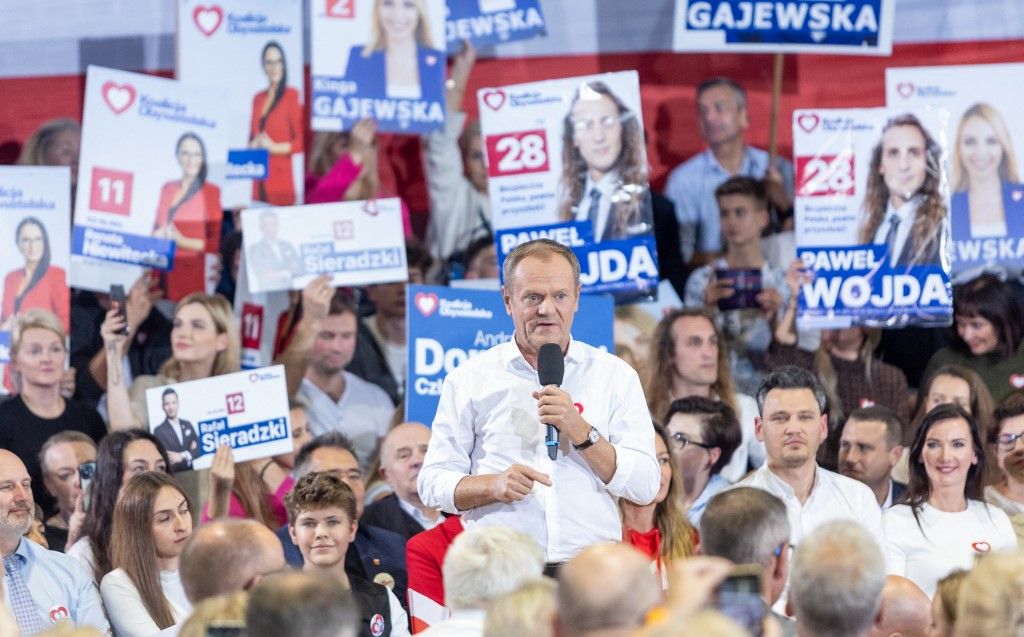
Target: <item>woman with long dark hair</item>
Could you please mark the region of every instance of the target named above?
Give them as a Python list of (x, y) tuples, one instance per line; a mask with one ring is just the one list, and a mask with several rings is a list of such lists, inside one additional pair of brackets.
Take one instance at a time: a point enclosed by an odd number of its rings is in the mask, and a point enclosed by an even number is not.
[(303, 152), (304, 130), (301, 105), (298, 90), (288, 86), (287, 64), (282, 46), (276, 41), (269, 41), (264, 46), (261, 55), (262, 65), (268, 80), (268, 88), (256, 94), (253, 99), (249, 135), (251, 148), (265, 148), (269, 153), (268, 172), (266, 180), (253, 182), (252, 199), (278, 205), (287, 206), (297, 204), (291, 159), (292, 155)]
[(169, 299), (178, 299), (191, 292), (204, 290), (205, 276), (205, 253), (218, 253), (223, 212), (221, 208), (220, 189), (215, 185), (207, 182), (208, 167), (205, 145), (196, 133), (189, 131), (180, 136), (175, 145), (176, 157), (182, 171), (182, 178), (165, 183), (161, 189), (153, 232), (155, 236), (175, 241), (174, 269), (166, 273), (166, 291)]
[(115, 505), (125, 484), (133, 477), (148, 471), (166, 471), (170, 464), (167, 454), (159, 440), (149, 432), (141, 429), (129, 429), (110, 433), (100, 442), (97, 452), (95, 478), (86, 491), (86, 497), (89, 502), (81, 538), (67, 550), (67, 554), (76, 558), (94, 577), (97, 587), (104, 576), (113, 569), (110, 554), (111, 528)]
[(991, 551), (1017, 548), (1017, 539), (1010, 520), (1002, 510), (984, 503), (983, 482), (986, 466), (983, 443), (975, 419), (959, 405), (948, 403), (937, 406), (927, 413), (918, 429), (910, 449), (910, 481), (902, 499), (883, 514), (888, 572), (910, 578), (931, 597), (939, 580), (957, 568), (970, 569), (976, 555)]
[(21, 311), (36, 308), (46, 310), (56, 315), (65, 331), (69, 330), (70, 314), (69, 298), (65, 270), (51, 263), (51, 248), (46, 227), (37, 217), (24, 217), (18, 224), (15, 233), (15, 242), (25, 261), (24, 266), (11, 271), (4, 277), (2, 308), (0, 312), (0, 319), (8, 329)]
[(192, 505), (183, 489), (171, 475), (161, 472), (146, 472), (134, 477), (126, 484), (114, 510), (110, 551), (114, 569), (103, 577), (100, 587), (102, 598), (115, 635), (119, 637), (148, 637), (185, 620), (192, 609), (184, 591), (178, 570), (179, 557), (193, 530)]

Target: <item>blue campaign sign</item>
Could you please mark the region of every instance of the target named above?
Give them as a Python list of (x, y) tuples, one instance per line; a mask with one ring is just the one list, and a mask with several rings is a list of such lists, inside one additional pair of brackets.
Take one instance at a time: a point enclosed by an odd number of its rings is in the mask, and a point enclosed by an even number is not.
[(833, 53), (883, 55), (891, 55), (894, 14), (894, 0), (773, 0), (762, 1), (741, 0), (677, 0), (673, 42), (673, 49), (679, 51), (780, 52)]
[(813, 280), (803, 286), (799, 301), (799, 325), (805, 328), (859, 325), (900, 327), (906, 324), (948, 326), (952, 320), (952, 288), (948, 274), (939, 263), (910, 266), (889, 265), (886, 245), (859, 245), (846, 247), (798, 248), (797, 256), (814, 275)]
[(269, 158), (269, 150), (265, 149), (244, 149), (228, 150), (226, 174), (227, 179), (250, 179), (260, 181), (267, 179)]
[(608, 240), (597, 243), (592, 242), (592, 225), (590, 221), (582, 221), (500, 230), (495, 234), (500, 272), (505, 258), (517, 245), (539, 238), (546, 238), (570, 247), (576, 255), (581, 267), (581, 280), (584, 294), (612, 294), (617, 304), (631, 303), (655, 298), (659, 280), (656, 249), (654, 235), (649, 233), (622, 239)]
[(175, 245), (174, 240), (98, 229), (75, 224), (72, 231), (71, 254), (76, 255), (163, 270), (173, 270)]
[(532, 38), (545, 33), (545, 24), (539, 0), (447, 0), (446, 38), (449, 55), (462, 51), (464, 40), (468, 40), (477, 48), (490, 45)]
[[(507, 315), (501, 293), (496, 291), (448, 288), (440, 286), (409, 285), (407, 294), (408, 344), (406, 403), (406, 419), (430, 424), (433, 420), (444, 379), (449, 372), (467, 359), (513, 338), (514, 329), (511, 317)], [(572, 328), (573, 338), (594, 346), (613, 351), (613, 301), (608, 295), (582, 295)]]

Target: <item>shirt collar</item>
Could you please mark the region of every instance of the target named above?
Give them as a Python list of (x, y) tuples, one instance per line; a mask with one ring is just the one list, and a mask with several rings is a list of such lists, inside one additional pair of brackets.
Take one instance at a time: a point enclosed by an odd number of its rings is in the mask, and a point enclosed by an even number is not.
[[(794, 489), (785, 481), (780, 477), (772, 472), (767, 461), (766, 461), (758, 471), (761, 471), (767, 483), (775, 488), (780, 490), (788, 497), (796, 497)], [(808, 503), (814, 495), (821, 483), (820, 477), (821, 477), (820, 467), (815, 462), (815, 475), (811, 490), (808, 496)]]
[(617, 170), (612, 170), (601, 177), (596, 183), (587, 171), (584, 189), (583, 193), (588, 193), (595, 187), (603, 194), (607, 195), (613, 193), (616, 189), (617, 184), (619, 179)]
[[(511, 370), (513, 365), (519, 365), (525, 368), (534, 369), (527, 363), (514, 337), (502, 345), (501, 358), (504, 369)], [(570, 336), (570, 340), (565, 357), (566, 360), (575, 363), (584, 363), (586, 354), (581, 345)]]
[[(754, 168), (755, 158), (751, 152), (751, 147), (744, 145), (743, 158), (739, 171), (735, 174), (742, 175), (751, 175), (755, 174)], [(710, 146), (705, 152), (707, 159), (711, 167), (721, 173), (727, 175), (733, 175), (721, 165), (715, 156)]]

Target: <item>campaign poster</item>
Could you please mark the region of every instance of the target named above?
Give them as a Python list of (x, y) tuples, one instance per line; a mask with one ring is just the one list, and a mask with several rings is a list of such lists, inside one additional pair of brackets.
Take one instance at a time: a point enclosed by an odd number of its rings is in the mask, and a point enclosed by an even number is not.
[(162, 442), (168, 453), (172, 471), (208, 469), (219, 445), (232, 446), (234, 462), (242, 462), (291, 452), (293, 448), (284, 366), (268, 367), (151, 388), (146, 391), (146, 406), (149, 431)]
[(239, 325), (241, 341), (241, 369), (252, 369), (272, 365), (275, 348), (281, 329), (290, 307), (290, 299), (288, 291), (279, 291), (254, 293), (249, 290), (244, 252), (240, 258), (239, 271), (233, 305), (236, 319)]
[(71, 285), (89, 290), (108, 291), (110, 283), (120, 283), (128, 288), (142, 273), (139, 267), (109, 267), (114, 264), (157, 269), (164, 297), (175, 301), (194, 291), (206, 290), (218, 255), (222, 216), (221, 185), (225, 173), (228, 148), (228, 123), (231, 118), (228, 95), (223, 90), (193, 86), (167, 79), (92, 66), (87, 71), (79, 176), (71, 254), (108, 263), (101, 267), (73, 268)]
[(797, 254), (814, 279), (804, 285), (799, 299), (798, 324), (803, 329), (857, 325), (898, 327), (908, 325), (950, 325), (952, 314), (951, 304), (948, 190), (945, 157), (947, 151), (946, 124), (948, 113), (943, 109), (874, 109), (797, 110), (793, 116), (793, 129), (796, 179), (795, 217)]
[(301, 203), (304, 179), (304, 151), (305, 122), (303, 106), (305, 90), (304, 73), (303, 0), (178, 0), (177, 53), (177, 79), (190, 84), (221, 87), (231, 94), (232, 119), (228, 123), (229, 163), (221, 194), (223, 208), (241, 208), (253, 201), (286, 206)]
[(396, 197), (372, 200), (273, 208), (256, 208), (243, 211), (241, 217), (248, 286), (250, 292), (255, 293), (279, 290), (301, 289), (319, 274), (332, 274), (334, 286), (353, 286), (406, 280), (408, 276), (400, 202)]
[[(6, 247), (0, 251), (0, 274), (3, 278), (2, 300), (0, 304), (0, 365), (10, 362), (11, 332), (18, 317), (28, 310), (41, 309), (54, 314), (67, 335), (70, 327), (70, 305), (68, 282), (70, 250), (70, 170), (66, 167), (0, 166), (0, 244)], [(8, 392), (12, 389), (9, 373), (4, 365), (4, 384)]]
[[(466, 360), (496, 345), (513, 339), (514, 327), (511, 317), (507, 314), (501, 292), (496, 290), (458, 289), (440, 286), (408, 285), (407, 290), (407, 333), (408, 352), (407, 369), (412, 370), (406, 381), (406, 420), (432, 424), (444, 379), (449, 372)], [(614, 303), (609, 295), (588, 295), (582, 294), (572, 327), (572, 338), (614, 353), (613, 325)]]
[(635, 70), (478, 90), (478, 97), (499, 263), (516, 245), (537, 238), (549, 238), (572, 248), (579, 260), (584, 293), (612, 293), (618, 304), (652, 299), (659, 282), (638, 76)]
[(445, 116), (446, 45), (444, 0), (414, 0), (399, 2), (388, 0), (310, 0), (311, 23), (312, 129), (319, 131), (345, 131), (363, 118), (374, 119), (380, 132), (420, 134), (443, 128)]
[(996, 266), (1019, 272), (1024, 265), (1024, 179), (1024, 112), (1019, 108), (1024, 92), (1008, 79), (1024, 75), (1024, 64), (1000, 64), (901, 68), (891, 68), (886, 71), (887, 106), (894, 109), (933, 106), (947, 108), (950, 114), (946, 131), (950, 146), (948, 169), (951, 196), (950, 211), (954, 274), (967, 278), (983, 269)]
[(891, 56), (896, 0), (775, 0), (763, 1), (741, 0), (676, 0), (673, 30), (673, 50), (680, 52), (782, 53), (840, 54)]
[(464, 49), (464, 41), (469, 40), (475, 49), (513, 41), (530, 39), (545, 34), (545, 23), (539, 0), (447, 0), (446, 36), (448, 54), (456, 54)]

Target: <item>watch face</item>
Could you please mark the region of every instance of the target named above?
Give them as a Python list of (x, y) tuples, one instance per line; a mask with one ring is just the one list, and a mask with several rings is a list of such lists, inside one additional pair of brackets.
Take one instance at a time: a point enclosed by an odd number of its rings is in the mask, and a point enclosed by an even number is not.
[(588, 440), (592, 443), (596, 443), (599, 439), (600, 435), (596, 428), (592, 428), (588, 436)]

